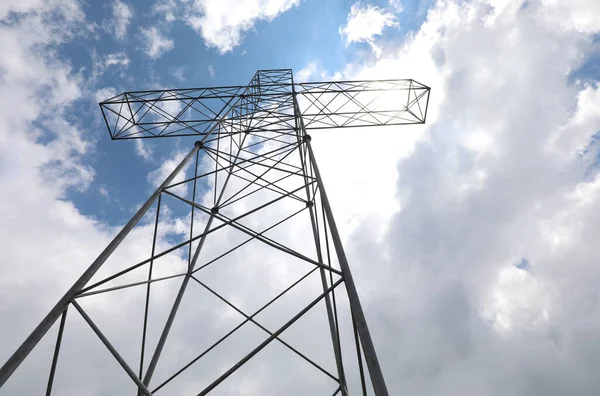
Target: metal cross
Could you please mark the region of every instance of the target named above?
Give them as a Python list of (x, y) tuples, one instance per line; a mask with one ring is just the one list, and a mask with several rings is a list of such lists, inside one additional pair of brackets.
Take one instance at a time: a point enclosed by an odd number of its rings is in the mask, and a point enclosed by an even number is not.
[[(0, 370), (0, 388), (53, 326), (58, 327), (54, 351), (48, 362), (50, 371), (45, 394), (51, 394), (67, 323), (67, 310), (71, 305), (97, 336), (131, 380), (138, 395), (171, 394), (167, 390), (202, 360), (215, 361), (211, 355), (249, 322), (267, 336), (239, 358), (214, 373), (205, 371), (197, 395), (207, 395), (242, 367), (250, 364), (261, 351), (276, 341), (314, 369), (314, 377), (304, 378), (299, 394), (314, 394), (316, 383), (333, 395), (368, 394), (368, 379), (376, 396), (387, 396), (388, 392), (359, 298), (311, 145), (310, 129), (425, 124), (430, 88), (413, 80), (373, 80), (294, 83), (291, 69), (259, 70), (246, 86), (137, 91), (122, 93), (99, 104), (111, 138), (115, 140), (195, 136), (197, 140), (192, 149), (83, 274), (64, 295)], [(213, 296), (242, 321), (202, 350), (195, 350), (182, 361), (168, 360), (160, 378), (155, 377), (157, 367), (173, 336), (173, 326), (182, 321), (200, 328), (214, 326), (178, 315), (185, 297), (196, 287)], [(84, 304), (91, 299), (132, 290), (142, 291), (134, 300), (141, 302), (142, 309), (130, 321), (139, 321), (139, 344), (124, 349), (137, 348), (137, 370), (94, 319), (96, 304)], [(238, 269), (227, 276), (251, 279), (251, 272), (276, 255), (279, 265), (289, 274), (299, 274), (293, 282), (282, 279), (277, 291), (251, 311), (243, 307), (260, 289), (271, 290), (273, 285), (249, 284), (250, 296), (243, 300), (235, 292), (230, 297), (207, 271), (235, 264)], [(308, 312), (323, 304), (330, 339), (322, 349), (332, 352), (333, 371), (286, 340), (286, 333)], [(148, 257), (114, 269), (109, 265), (119, 246), (135, 233), (136, 226), (150, 228)], [(167, 239), (161, 228), (169, 221), (160, 213), (176, 203), (187, 210), (185, 237)], [(164, 318), (151, 322), (155, 289), (168, 282), (174, 297)], [(262, 321), (269, 310), (301, 287), (302, 304), (289, 304), (275, 311), (278, 318), (284, 312), (287, 318), (272, 330)], [(305, 332), (302, 338), (322, 342), (319, 336)], [(348, 359), (353, 354), (355, 368), (349, 368)], [(155, 340), (149, 341), (151, 331), (156, 329)], [(290, 379), (290, 386), (299, 386)], [(180, 265), (169, 265), (169, 260)]]

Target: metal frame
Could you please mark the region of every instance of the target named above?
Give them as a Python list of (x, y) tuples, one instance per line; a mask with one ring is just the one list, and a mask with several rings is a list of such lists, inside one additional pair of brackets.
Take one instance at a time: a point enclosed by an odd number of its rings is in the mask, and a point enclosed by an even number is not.
[[(58, 333), (52, 360), (46, 394), (51, 395), (64, 329), (68, 325), (67, 310), (71, 304), (94, 332), (136, 385), (139, 395), (154, 395), (248, 322), (267, 333), (267, 338), (198, 393), (205, 396), (275, 340), (335, 382), (334, 394), (349, 395), (342, 351), (347, 349), (340, 339), (339, 285), (344, 284), (350, 306), (355, 344), (352, 348), (356, 356), (363, 396), (367, 394), (367, 378), (376, 396), (387, 396), (388, 393), (354, 282), (310, 142), (309, 130), (343, 127), (416, 124), (425, 123), (430, 89), (414, 80), (390, 80), (294, 83), (291, 69), (259, 70), (247, 86), (127, 92), (99, 104), (112, 139), (127, 139), (181, 136), (199, 136), (194, 147), (100, 255), (59, 301), (0, 370), (0, 388), (60, 317)], [(220, 260), (247, 243), (260, 243), (311, 265), (310, 270), (255, 312), (247, 313), (202, 281), (202, 269)], [(245, 320), (161, 382), (151, 381), (190, 281), (206, 290), (240, 314)], [(77, 301), (85, 297), (137, 287), (146, 287), (139, 366), (136, 374)], [(336, 368), (333, 374), (280, 337), (282, 333), (322, 300), (325, 304)], [(145, 214), (156, 207), (150, 257), (92, 283), (92, 278)], [(258, 315), (316, 271), (320, 276), (322, 292), (275, 331), (257, 321)], [(156, 251), (161, 211), (166, 196), (189, 206), (191, 217), (188, 239), (162, 251)], [(171, 279), (182, 279), (179, 289), (154, 350), (147, 351), (148, 312), (153, 285)], [(307, 255), (275, 240), (269, 232), (300, 216), (310, 223), (315, 254)], [(243, 233), (249, 237), (214, 259), (205, 262), (199, 259), (208, 235), (226, 227)], [(247, 224), (246, 219), (262, 213), (283, 201), (295, 206), (295, 210), (264, 229), (258, 230)], [(187, 271), (159, 277), (154, 272), (155, 260), (170, 254), (187, 260)], [(112, 285), (139, 268), (148, 268), (147, 277), (143, 280)], [(200, 200), (201, 185), (213, 185), (211, 206)], [(260, 204), (240, 214), (232, 209), (250, 200), (259, 200)], [(194, 176), (179, 182), (173, 181), (192, 164)], [(178, 186), (189, 186), (191, 199), (176, 192)], [(212, 162), (212, 169), (207, 170), (206, 161)], [(363, 368), (363, 357), (368, 373), (368, 378)], [(188, 254), (181, 255), (182, 247)]]
[[(277, 127), (287, 129), (293, 126), (297, 117), (303, 118), (305, 130), (347, 127), (425, 124), (430, 88), (412, 79), (315, 82), (293, 83), (290, 69), (259, 71), (247, 86), (136, 91), (122, 93), (99, 104), (112, 140), (147, 138), (192, 136), (211, 134), (211, 140), (221, 136), (213, 129), (216, 122), (223, 122), (222, 115), (229, 107), (232, 102), (242, 98), (250, 105), (283, 103), (297, 97), (301, 105), (296, 113), (275, 111), (276, 119), (270, 129)], [(234, 123), (248, 122), (247, 112), (239, 111), (231, 114), (227, 122)], [(258, 125), (250, 122), (246, 127), (252, 130)], [(254, 107), (250, 106), (246, 109), (249, 113)], [(264, 75), (261, 82), (260, 74)]]

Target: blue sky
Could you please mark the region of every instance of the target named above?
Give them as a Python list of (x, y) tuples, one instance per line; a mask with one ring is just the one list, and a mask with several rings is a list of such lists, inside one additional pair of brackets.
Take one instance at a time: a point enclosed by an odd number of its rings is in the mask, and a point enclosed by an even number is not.
[[(111, 141), (100, 116), (98, 101), (123, 91), (156, 88), (246, 84), (258, 68), (293, 68), (297, 79), (339, 79), (412, 78), (432, 87), (427, 124), (406, 128), (315, 131), (312, 141), (387, 381), (393, 394), (446, 395), (596, 395), (600, 385), (600, 269), (600, 176), (598, 172), (600, 117), (600, 3), (596, 0), (380, 0), (376, 1), (288, 0), (158, 0), (154, 1), (5, 0), (0, 2), (0, 215), (0, 362), (5, 360), (60, 296), (95, 258), (196, 139)], [(65, 363), (73, 382), (64, 386), (74, 395), (93, 387), (98, 395), (116, 393), (104, 385), (111, 372)], [(124, 262), (147, 253), (145, 222), (115, 260)], [(34, 360), (3, 394), (34, 394), (30, 373), (41, 360)], [(242, 258), (262, 267), (265, 275), (276, 281), (290, 275), (263, 267), (262, 251), (256, 250)], [(243, 274), (219, 284), (233, 293), (254, 283)], [(74, 363), (95, 358), (76, 346), (66, 350)], [(120, 315), (129, 312), (119, 299), (104, 302)], [(170, 235), (180, 236), (176, 217), (164, 221)], [(107, 332), (120, 335), (121, 327), (106, 325)], [(168, 245), (169, 234), (159, 244)]]

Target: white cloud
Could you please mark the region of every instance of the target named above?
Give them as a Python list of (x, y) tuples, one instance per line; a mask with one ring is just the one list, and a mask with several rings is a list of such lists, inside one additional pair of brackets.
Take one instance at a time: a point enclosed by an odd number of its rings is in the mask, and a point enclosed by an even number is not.
[[(600, 383), (590, 367), (599, 363), (598, 355), (589, 351), (600, 348), (596, 263), (600, 253), (592, 239), (598, 234), (599, 178), (595, 164), (598, 148), (592, 136), (600, 129), (600, 91), (597, 82), (580, 82), (568, 74), (580, 66), (582, 60), (597, 52), (588, 42), (600, 27), (584, 15), (593, 15), (598, 2), (440, 1), (430, 9), (424, 26), (394, 49), (386, 48), (377, 62), (349, 64), (343, 78), (413, 78), (433, 87), (428, 122), (425, 128), (405, 128), (374, 134), (365, 145), (365, 132), (344, 131), (337, 139), (314, 132), (313, 143), (323, 142), (317, 153), (331, 199), (344, 221), (348, 250), (361, 289), (390, 390), (409, 394), (434, 395), (594, 394)], [(358, 187), (350, 191), (339, 176), (369, 167), (361, 179), (373, 189), (370, 199), (354, 203), (354, 222), (348, 196), (354, 201)], [(362, 160), (345, 162), (327, 155), (335, 148)], [(412, 148), (393, 140), (420, 130)], [(374, 206), (383, 207), (391, 216), (373, 216)], [(514, 267), (524, 258), (531, 264), (527, 271)], [(385, 164), (397, 164), (391, 173)], [(379, 235), (385, 230), (379, 244), (373, 235)], [(394, 215), (394, 200), (400, 209)]]
[(312, 61), (303, 68), (298, 71), (299, 72), (294, 73), (295, 78), (298, 82), (302, 82), (309, 81), (311, 77), (315, 75), (317, 71), (317, 63), (316, 61)]
[(116, 96), (117, 93), (114, 87), (105, 87), (96, 91), (95, 96), (95, 101), (99, 103), (103, 101), (113, 97)]
[(170, 73), (174, 77), (179, 81), (186, 81), (185, 72), (187, 68), (186, 66), (181, 66), (181, 67), (171, 70)]
[[(171, 174), (187, 154), (187, 151), (178, 151), (162, 161), (161, 165), (156, 169), (150, 172), (147, 177), (148, 181), (156, 188)], [(171, 189), (172, 192), (186, 198), (188, 185), (180, 185)], [(180, 172), (172, 183), (175, 183), (183, 181), (185, 177), (185, 172)]]
[(171, 0), (157, 0), (152, 7), (153, 13), (160, 15), (168, 24), (180, 20), (192, 27), (203, 39), (207, 47), (216, 49), (222, 54), (230, 51), (241, 44), (245, 33), (252, 30), (257, 21), (271, 21), (280, 14), (300, 4), (300, 0), (245, 0), (236, 2), (235, 7), (231, 7), (230, 3), (217, 1), (205, 0), (179, 1)]
[(137, 139), (135, 140), (134, 141), (136, 154), (143, 158), (144, 160), (149, 161), (152, 159), (153, 153), (153, 147), (146, 143), (141, 139)]
[[(74, 189), (82, 191), (89, 187), (95, 172), (85, 160), (94, 150), (90, 125), (81, 126), (69, 111), (71, 105), (78, 103), (89, 87), (78, 73), (74, 73), (69, 63), (58, 57), (57, 47), (86, 31), (88, 24), (78, 2), (62, 1), (31, 3), (19, 1), (13, 3), (1, 2), (0, 11), (23, 12), (15, 18), (0, 24), (0, 75), (0, 181), (4, 184), (0, 213), (0, 235), (3, 241), (3, 258), (0, 262), (0, 297), (2, 301), (0, 335), (4, 341), (0, 345), (0, 365), (4, 363), (23, 339), (78, 277), (116, 233), (117, 229), (93, 218), (84, 216), (67, 197), (67, 191)], [(34, 357), (48, 351), (43, 340), (39, 346), (3, 387), (2, 394), (41, 394), (46, 386), (30, 378), (41, 378), (41, 371), (47, 372), (47, 360)], [(87, 343), (76, 336), (66, 343), (61, 364), (69, 373), (86, 383), (83, 387), (103, 393), (115, 391), (107, 383), (104, 368), (94, 367), (104, 373), (96, 378), (88, 368), (84, 369), (77, 363), (83, 356), (69, 358), (71, 352), (84, 351), (81, 342)], [(54, 393), (68, 395), (81, 394), (81, 384), (74, 382), (62, 386), (59, 379)], [(118, 260), (130, 260), (141, 252), (135, 243), (117, 254)], [(89, 329), (78, 327), (76, 313), (69, 320), (75, 327), (76, 334), (85, 334)], [(97, 98), (105, 99), (114, 93), (113, 88), (105, 88), (97, 92)], [(143, 225), (131, 235), (141, 237), (153, 228)], [(166, 224), (166, 233), (177, 232), (178, 223)], [(96, 191), (105, 197), (110, 188), (102, 186)], [(108, 299), (108, 305), (117, 303)], [(87, 340), (94, 344), (99, 340)]]
[(143, 45), (144, 50), (147, 56), (153, 59), (156, 59), (160, 57), (165, 53), (171, 50), (174, 46), (174, 41), (166, 37), (155, 27), (151, 27), (149, 28), (141, 28), (140, 31), (144, 42)]
[(121, 66), (128, 67), (130, 61), (127, 55), (123, 52), (118, 52), (120, 53), (114, 53), (106, 55), (105, 60), (105, 64), (107, 67), (112, 66)]
[(319, 61), (314, 60), (310, 62), (303, 68), (294, 73), (294, 78), (295, 82), (321, 81), (338, 80), (342, 79), (342, 75), (339, 71), (332, 74), (329, 73), (321, 67)]
[(110, 197), (110, 195), (108, 191), (104, 185), (101, 185), (98, 189), (98, 193), (102, 196), (108, 201)]
[(393, 14), (386, 12), (377, 6), (369, 5), (364, 5), (360, 2), (352, 5), (347, 18), (347, 24), (339, 28), (340, 35), (345, 39), (346, 45), (356, 42), (362, 42), (373, 43), (375, 36), (380, 36), (385, 28), (398, 26), (398, 22)]
[[(539, 12), (547, 19), (563, 29), (569, 30), (573, 30), (589, 34), (592, 34), (600, 30), (600, 21), (596, 17), (600, 12), (600, 3), (596, 2), (591, 2), (584, 0), (549, 0), (543, 3), (547, 6)], [(564, 18), (565, 13), (569, 15), (569, 18)]]
[(158, 14), (163, 16), (165, 22), (170, 23), (175, 21), (176, 19), (175, 13), (177, 12), (178, 6), (177, 2), (174, 0), (157, 0), (153, 7), (152, 6), (153, 13)]
[(112, 4), (112, 14), (114, 29), (114, 31), (116, 38), (121, 40), (125, 38), (127, 34), (127, 30), (133, 16), (133, 7), (130, 5), (120, 0), (114, 0)]
[(248, 0), (236, 2), (233, 8), (230, 3), (205, 0), (195, 0), (182, 18), (188, 24), (201, 35), (208, 47), (215, 48), (221, 53), (226, 53), (242, 43), (244, 32), (251, 30), (256, 22), (263, 20), (270, 21), (280, 14), (300, 4), (300, 0)]
[[(95, 172), (84, 160), (93, 149), (87, 128), (73, 122), (73, 117), (67, 117), (69, 106), (82, 97), (84, 89), (82, 78), (72, 71), (70, 65), (57, 57), (56, 47), (75, 37), (82, 37), (87, 28), (85, 17), (77, 2), (68, 1), (40, 2), (4, 2), (0, 7), (5, 11), (22, 12), (18, 17), (0, 24), (0, 73), (2, 77), (0, 84), (0, 180), (3, 184), (2, 207), (0, 211), (0, 232), (3, 242), (3, 258), (0, 262), (0, 297), (5, 303), (1, 311), (3, 325), (0, 329), (0, 334), (5, 341), (0, 346), (0, 360), (4, 362), (22, 340), (24, 332), (29, 331), (51, 305), (82, 270), (81, 261), (88, 261), (98, 250), (97, 242), (104, 243), (107, 239), (106, 229), (93, 220), (81, 215), (71, 202), (64, 198), (69, 189), (86, 190)], [(10, 394), (19, 394), (7, 385), (2, 390)], [(16, 384), (19, 390), (28, 385), (28, 380)], [(36, 246), (28, 245), (28, 239)], [(44, 252), (42, 257), (37, 252)]]
[(389, 0), (389, 5), (394, 9), (396, 13), (401, 13), (403, 10), (403, 6), (401, 1), (399, 0)]
[(114, 67), (119, 68), (123, 73), (123, 70), (127, 69), (130, 63), (128, 56), (123, 52), (113, 53), (107, 54), (103, 56), (98, 55), (95, 49), (92, 52), (92, 68), (89, 79), (90, 84), (94, 84), (98, 82), (103, 75), (110, 67)]
[(210, 76), (210, 77), (214, 79), (215, 77), (215, 71), (213, 66), (211, 65), (210, 64), (207, 68), (208, 72)]

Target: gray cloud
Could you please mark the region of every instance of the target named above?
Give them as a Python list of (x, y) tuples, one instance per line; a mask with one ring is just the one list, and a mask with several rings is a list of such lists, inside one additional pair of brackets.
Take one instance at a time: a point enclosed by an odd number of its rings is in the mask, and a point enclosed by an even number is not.
[[(589, 369), (598, 365), (597, 340), (593, 330), (598, 325), (596, 250), (594, 246), (597, 178), (589, 175), (589, 166), (596, 160), (594, 150), (582, 158), (577, 155), (600, 126), (591, 106), (597, 106), (597, 84), (569, 80), (569, 72), (579, 67), (581, 56), (588, 48), (588, 42), (575, 25), (560, 31), (545, 16), (551, 9), (532, 3), (526, 7), (510, 6), (503, 9), (474, 4), (459, 5), (442, 1), (429, 15), (428, 20), (411, 44), (399, 51), (404, 57), (429, 48), (437, 73), (444, 76), (441, 89), (434, 85), (433, 93), (442, 96), (428, 134), (398, 166), (397, 196), (402, 209), (393, 218), (383, 241), (375, 247), (363, 226), (354, 232), (348, 244), (355, 262), (378, 267), (378, 272), (356, 265), (362, 283), (376, 284), (380, 293), (370, 292), (366, 297), (391, 388), (417, 394), (548, 394), (595, 394), (599, 382)], [(524, 257), (532, 264), (527, 271), (514, 267)]]

